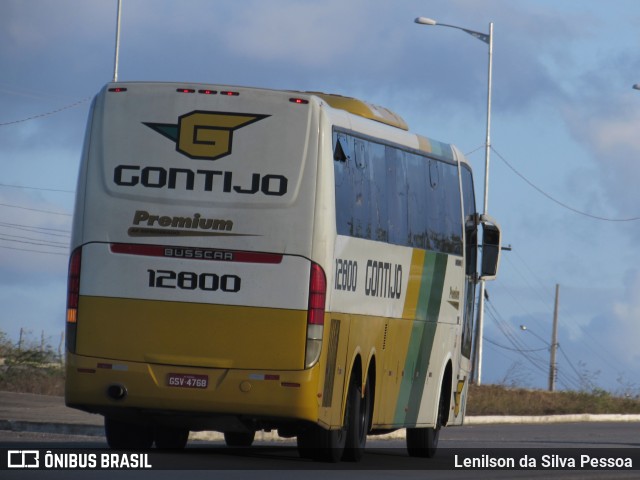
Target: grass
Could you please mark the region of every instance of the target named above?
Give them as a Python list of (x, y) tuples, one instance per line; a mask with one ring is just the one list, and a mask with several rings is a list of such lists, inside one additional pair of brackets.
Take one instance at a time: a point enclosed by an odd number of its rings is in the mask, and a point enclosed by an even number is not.
[(471, 385), (469, 391), (469, 397), (467, 401), (467, 415), (552, 415), (589, 413), (590, 414), (640, 414), (640, 399), (615, 396), (606, 391), (597, 389), (591, 392), (578, 391), (561, 391), (553, 392), (520, 388), (509, 388), (498, 385), (485, 385), (479, 386)]
[(6, 365), (0, 367), (0, 391), (7, 391), (21, 393), (31, 393), (36, 394), (62, 396), (64, 393), (64, 375), (63, 370), (60, 365), (47, 367), (22, 367), (14, 366), (7, 368)]
[(22, 393), (31, 393), (49, 395), (64, 395), (64, 371), (60, 355), (55, 353), (51, 347), (42, 341), (38, 344), (28, 339), (22, 340), (14, 345), (7, 337), (4, 332), (0, 331), (0, 390)]

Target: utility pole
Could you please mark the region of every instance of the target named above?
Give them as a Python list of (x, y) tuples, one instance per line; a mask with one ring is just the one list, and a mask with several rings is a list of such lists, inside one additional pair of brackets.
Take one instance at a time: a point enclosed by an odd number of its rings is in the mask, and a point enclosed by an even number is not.
[(557, 370), (556, 361), (556, 351), (558, 346), (557, 337), (558, 318), (559, 298), (559, 284), (556, 284), (555, 300), (553, 324), (551, 344), (550, 347), (550, 359), (549, 382), (549, 391), (553, 392), (555, 391)]

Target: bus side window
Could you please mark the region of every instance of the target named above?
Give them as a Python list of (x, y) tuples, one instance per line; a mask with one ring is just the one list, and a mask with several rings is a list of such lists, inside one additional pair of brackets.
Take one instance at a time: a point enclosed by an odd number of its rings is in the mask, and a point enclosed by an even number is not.
[(350, 158), (350, 154), (346, 137), (343, 135), (338, 135), (335, 143), (334, 152), (334, 161), (345, 162)]

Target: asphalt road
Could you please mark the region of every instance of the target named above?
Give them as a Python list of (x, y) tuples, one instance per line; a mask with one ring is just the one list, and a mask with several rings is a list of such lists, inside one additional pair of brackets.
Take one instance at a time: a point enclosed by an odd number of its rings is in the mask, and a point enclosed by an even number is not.
[[(574, 423), (543, 425), (486, 425), (444, 429), (440, 441), (441, 451), (435, 459), (414, 459), (407, 456), (403, 440), (377, 440), (371, 436), (363, 461), (359, 464), (320, 464), (299, 458), (293, 442), (282, 442), (274, 447), (272, 442), (262, 442), (248, 450), (229, 450), (220, 442), (192, 441), (184, 453), (169, 452), (157, 453), (150, 460), (155, 468), (183, 469), (181, 476), (190, 479), (243, 478), (277, 479), (298, 478), (303, 475), (305, 479), (350, 478), (454, 479), (471, 478), (554, 478), (571, 479), (594, 478), (640, 478), (640, 427), (636, 424), (604, 423)], [(542, 470), (474, 470), (454, 466), (458, 455), (457, 463), (462, 464), (465, 458), (489, 455), (495, 458), (515, 458), (518, 462), (525, 454), (541, 461), (543, 453), (565, 459), (586, 454), (596, 457), (603, 455), (634, 458), (634, 470), (619, 470), (603, 469), (592, 471), (574, 468), (559, 470), (552, 465)], [(49, 450), (55, 452), (65, 448), (69, 451), (108, 452), (104, 438), (42, 433), (0, 431), (0, 448)], [(176, 479), (176, 472), (167, 470), (139, 471), (28, 471), (2, 471), (2, 478), (66, 478), (131, 478)]]
[[(361, 463), (320, 464), (299, 458), (294, 442), (259, 441), (250, 449), (229, 451), (218, 437), (194, 436), (183, 453), (150, 451), (151, 471), (93, 470), (0, 470), (0, 479), (73, 479), (95, 478), (113, 479), (126, 478), (181, 479), (253, 478), (281, 480), (291, 478), (308, 480), (333, 478), (366, 479), (387, 478), (415, 479), (549, 478), (577, 479), (588, 478), (640, 478), (640, 422), (605, 422), (601, 421), (560, 423), (514, 424), (476, 424), (442, 430), (438, 455), (432, 460), (407, 457), (404, 439), (369, 437), (367, 450)], [(102, 434), (101, 417), (67, 409), (59, 398), (0, 393), (0, 455), (7, 455), (9, 450), (39, 450), (43, 456), (47, 451), (101, 455), (110, 451)], [(578, 465), (582, 455), (598, 458), (632, 459), (633, 469), (612, 469), (584, 470), (577, 468), (559, 469), (560, 464), (574, 457)], [(505, 463), (510, 458), (519, 463), (525, 457), (535, 459), (539, 468), (546, 461), (545, 468), (536, 470), (530, 468), (479, 470), (466, 467), (465, 461), (482, 461), (483, 456)], [(8, 464), (6, 458), (0, 458), (0, 466)]]

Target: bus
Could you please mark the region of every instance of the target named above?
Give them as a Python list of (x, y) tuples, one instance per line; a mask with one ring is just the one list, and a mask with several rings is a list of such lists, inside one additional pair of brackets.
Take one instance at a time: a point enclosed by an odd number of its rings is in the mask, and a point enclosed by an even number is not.
[(441, 427), (462, 424), (469, 380), (475, 284), (496, 277), (500, 250), (500, 228), (494, 220), (476, 212), (471, 166), (454, 146), (411, 133), (403, 119), (388, 109), (338, 95), (215, 85), (149, 82), (108, 83), (94, 98), (89, 115), (77, 187), (68, 278), (66, 325), (66, 405), (104, 416), (106, 440), (111, 448), (184, 448), (191, 431), (221, 431), (229, 447), (251, 446), (257, 431), (275, 431), (283, 438), (296, 438), (301, 457), (327, 461), (360, 460), (368, 436), (405, 428), (409, 456), (433, 456)]

